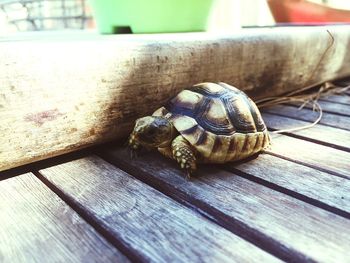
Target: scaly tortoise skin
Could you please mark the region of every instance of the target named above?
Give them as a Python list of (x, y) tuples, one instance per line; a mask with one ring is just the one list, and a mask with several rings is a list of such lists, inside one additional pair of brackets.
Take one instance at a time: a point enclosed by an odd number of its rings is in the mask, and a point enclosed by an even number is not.
[(165, 106), (160, 108), (150, 116), (138, 119), (134, 129), (129, 138), (129, 144), (132, 149), (136, 150), (143, 146), (147, 148), (157, 148), (163, 154), (176, 160), (182, 168), (186, 170), (188, 177), (196, 168), (196, 162), (205, 163), (222, 163), (244, 159), (264, 149), (270, 145), (270, 138), (266, 126), (256, 105), (245, 93), (234, 87), (224, 83), (200, 83), (182, 91), (172, 99)]

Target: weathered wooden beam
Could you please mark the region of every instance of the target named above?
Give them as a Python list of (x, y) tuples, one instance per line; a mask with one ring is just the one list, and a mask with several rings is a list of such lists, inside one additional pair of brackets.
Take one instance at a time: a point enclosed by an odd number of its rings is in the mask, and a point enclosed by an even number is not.
[[(0, 170), (6, 169), (124, 136), (128, 133), (135, 118), (150, 113), (183, 88), (202, 81), (223, 81), (234, 85), (246, 91), (255, 98), (280, 94), (294, 89), (339, 77), (350, 75), (350, 26), (335, 26), (331, 27), (253, 29), (230, 35), (217, 35), (200, 33), (149, 35), (107, 36), (70, 36), (70, 40), (64, 39), (61, 35), (50, 40), (43, 40), (39, 37), (21, 39), (0, 40), (0, 141)], [(331, 41), (327, 29), (331, 32), (335, 41), (314, 73), (312, 73)]]

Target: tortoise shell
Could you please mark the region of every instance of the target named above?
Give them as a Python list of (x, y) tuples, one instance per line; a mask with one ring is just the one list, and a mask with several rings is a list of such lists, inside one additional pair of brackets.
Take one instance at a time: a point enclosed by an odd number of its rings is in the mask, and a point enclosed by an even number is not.
[(270, 144), (270, 138), (266, 126), (256, 105), (245, 93), (234, 87), (224, 83), (202, 83), (194, 86), (190, 89), (186, 89), (182, 91), (172, 99), (170, 100), (168, 104), (154, 112), (153, 116), (161, 116), (166, 118), (171, 121), (176, 129), (194, 148), (197, 152), (197, 160), (203, 162), (221, 163), (243, 159), (262, 150)]

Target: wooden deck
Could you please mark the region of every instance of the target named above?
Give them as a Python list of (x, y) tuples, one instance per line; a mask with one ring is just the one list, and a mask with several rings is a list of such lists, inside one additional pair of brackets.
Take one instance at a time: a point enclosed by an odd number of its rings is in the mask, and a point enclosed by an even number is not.
[[(219, 166), (201, 166), (196, 176), (187, 182), (175, 163), (156, 153), (145, 154), (132, 161), (125, 148), (116, 143), (56, 158), (0, 173), (0, 262), (228, 262), (276, 262), (280, 261), (301, 262), (350, 262), (350, 96), (330, 96), (321, 102), (325, 114), (321, 123), (312, 128), (296, 132), (273, 136), (273, 145), (270, 151), (246, 162)], [(294, 105), (274, 107), (265, 111), (263, 116), (270, 129), (285, 128), (306, 124), (314, 120), (315, 115), (310, 108), (298, 112)]]

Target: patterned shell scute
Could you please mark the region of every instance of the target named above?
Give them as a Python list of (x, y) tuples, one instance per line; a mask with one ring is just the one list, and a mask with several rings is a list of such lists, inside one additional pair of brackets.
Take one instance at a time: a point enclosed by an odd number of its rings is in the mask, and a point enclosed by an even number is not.
[(186, 138), (196, 149), (201, 155), (204, 162), (223, 162), (241, 159), (261, 150), (266, 145), (269, 140), (267, 130), (259, 111), (256, 106), (245, 93), (231, 86), (224, 83), (202, 83), (194, 86), (190, 89), (183, 90), (166, 105), (156, 111), (153, 115), (166, 117), (171, 121), (180, 134)]
[(216, 84), (212, 83), (204, 83), (196, 85), (190, 90), (185, 90), (181, 92), (168, 103), (165, 108), (172, 113), (193, 118), (204, 130), (211, 132), (217, 135), (231, 135), (236, 132), (243, 133), (250, 133), (260, 131), (264, 131), (266, 128), (261, 116), (254, 103), (241, 91), (233, 87), (223, 83)]

